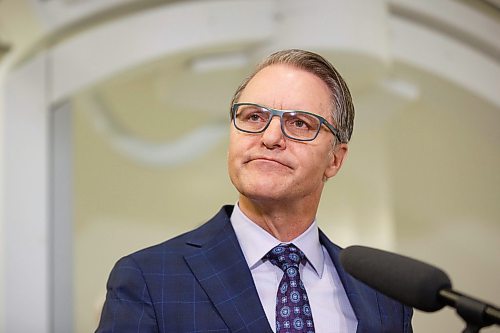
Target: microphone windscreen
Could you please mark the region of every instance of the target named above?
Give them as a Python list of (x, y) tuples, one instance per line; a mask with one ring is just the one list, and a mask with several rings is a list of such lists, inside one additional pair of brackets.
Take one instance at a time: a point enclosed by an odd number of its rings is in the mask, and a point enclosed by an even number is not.
[(437, 311), (446, 305), (439, 298), (439, 291), (442, 289), (447, 289), (451, 288), (451, 282), (446, 273), (439, 269), (426, 263), (393, 253), (363, 246), (352, 246), (342, 250), (340, 257), (340, 261), (345, 270), (357, 279), (361, 281), (382, 293), (407, 305), (423, 311), (430, 312)]

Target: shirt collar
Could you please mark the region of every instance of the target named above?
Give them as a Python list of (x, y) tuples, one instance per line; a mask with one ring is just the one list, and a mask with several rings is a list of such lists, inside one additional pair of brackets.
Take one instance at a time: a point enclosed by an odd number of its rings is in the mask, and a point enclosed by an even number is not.
[[(233, 211), (230, 219), (240, 245), (250, 270), (252, 270), (263, 263), (262, 258), (274, 247), (282, 243), (277, 239), (248, 218), (239, 208), (238, 204), (236, 204)], [(298, 247), (305, 255), (309, 263), (320, 278), (322, 277), (324, 265), (324, 254), (319, 239), (319, 230), (315, 219), (309, 228), (303, 233), (288, 243), (292, 243)]]

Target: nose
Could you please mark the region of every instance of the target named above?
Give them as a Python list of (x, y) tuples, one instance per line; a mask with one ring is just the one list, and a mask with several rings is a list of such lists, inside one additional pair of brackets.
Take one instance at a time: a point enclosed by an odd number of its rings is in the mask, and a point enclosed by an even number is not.
[(268, 126), (262, 135), (262, 142), (267, 148), (272, 149), (279, 148), (283, 149), (285, 146), (285, 139), (281, 127), (281, 122), (280, 117), (274, 116), (271, 120)]

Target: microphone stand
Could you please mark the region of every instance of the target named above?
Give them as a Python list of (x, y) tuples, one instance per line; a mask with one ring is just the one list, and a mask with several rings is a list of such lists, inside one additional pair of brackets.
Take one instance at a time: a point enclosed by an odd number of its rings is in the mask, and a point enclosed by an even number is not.
[(493, 324), (500, 325), (500, 309), (488, 304), (450, 289), (443, 289), (439, 291), (440, 299), (446, 304), (455, 308), (457, 313), (466, 323), (466, 327), (462, 333), (478, 333), (483, 328)]

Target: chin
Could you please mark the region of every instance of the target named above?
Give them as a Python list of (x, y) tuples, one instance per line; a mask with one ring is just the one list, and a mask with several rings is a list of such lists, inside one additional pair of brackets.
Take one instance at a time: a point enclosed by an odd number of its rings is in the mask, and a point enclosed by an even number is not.
[(256, 184), (252, 186), (246, 186), (240, 189), (237, 188), (240, 193), (246, 197), (252, 200), (261, 201), (266, 200), (270, 201), (283, 200), (286, 196), (287, 192), (289, 193), (290, 191), (286, 191), (278, 187), (274, 184)]

